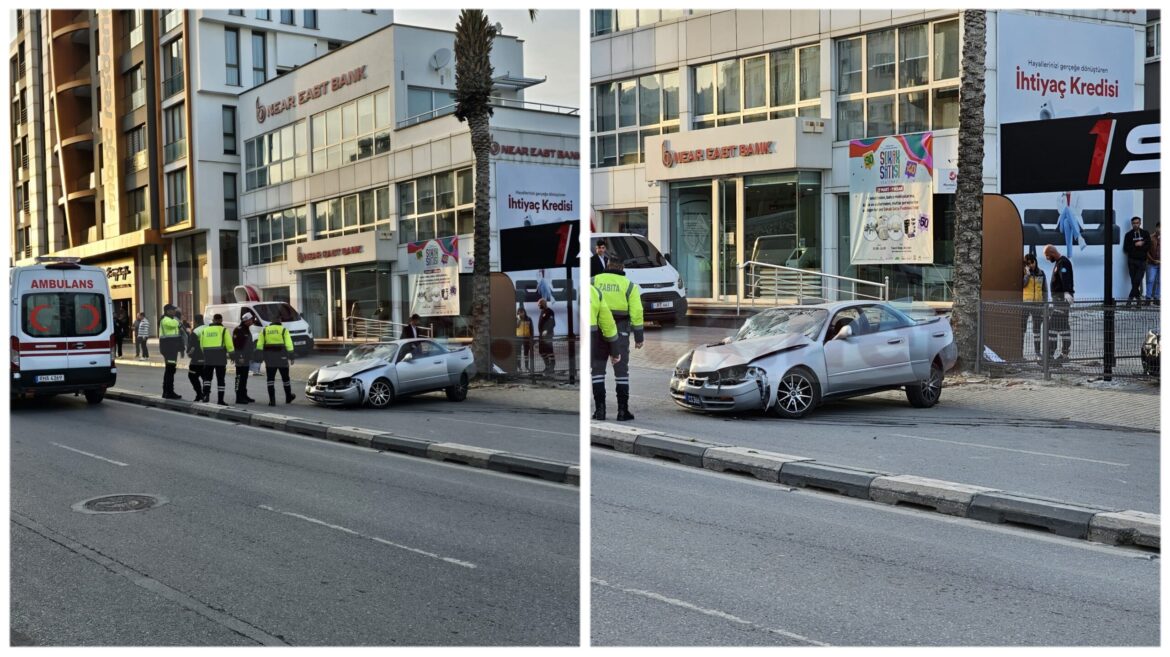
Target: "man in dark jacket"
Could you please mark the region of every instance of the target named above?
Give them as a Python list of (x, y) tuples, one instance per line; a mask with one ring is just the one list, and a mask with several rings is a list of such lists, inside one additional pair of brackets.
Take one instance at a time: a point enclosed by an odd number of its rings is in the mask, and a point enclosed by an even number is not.
[(1050, 244), (1044, 247), (1044, 257), (1054, 265), (1050, 282), (1050, 297), (1053, 304), (1052, 314), (1049, 325), (1048, 344), (1050, 354), (1055, 354), (1059, 337), (1061, 344), (1061, 352), (1053, 360), (1068, 360), (1071, 346), (1070, 309), (1074, 299), (1073, 267), (1070, 260)]
[(254, 351), (254, 345), (251, 332), (251, 327), (254, 323), (254, 316), (249, 312), (245, 312), (241, 318), (241, 323), (232, 331), (232, 341), (235, 347), (233, 358), (236, 370), (235, 386), (236, 404), (246, 404), (256, 402), (247, 394), (247, 383)]
[(539, 344), (538, 349), (544, 363), (544, 374), (552, 374), (555, 370), (555, 355), (553, 343), (553, 338), (555, 331), (555, 314), (543, 298), (538, 301), (540, 312), (538, 320)]
[(420, 317), (417, 313), (410, 316), (409, 324), (404, 327), (400, 336), (400, 339), (414, 339), (422, 337), (419, 330), (418, 324), (420, 320)]
[(590, 278), (606, 271), (609, 258), (607, 251), (607, 244), (605, 239), (598, 239), (595, 244), (595, 253), (590, 260)]
[(1141, 227), (1142, 221), (1140, 217), (1134, 216), (1131, 221), (1131, 230), (1125, 234), (1123, 241), (1123, 250), (1127, 256), (1128, 269), (1131, 280), (1131, 288), (1127, 300), (1127, 306), (1135, 303), (1140, 306), (1142, 301), (1142, 283), (1145, 273), (1147, 257), (1150, 250), (1151, 240), (1150, 234)]
[(208, 402), (209, 398), (204, 395), (203, 377), (205, 366), (202, 348), (200, 344), (200, 336), (204, 324), (202, 315), (195, 315), (195, 327), (191, 330), (187, 346), (187, 352), (189, 359), (189, 379), (195, 390), (195, 402)]

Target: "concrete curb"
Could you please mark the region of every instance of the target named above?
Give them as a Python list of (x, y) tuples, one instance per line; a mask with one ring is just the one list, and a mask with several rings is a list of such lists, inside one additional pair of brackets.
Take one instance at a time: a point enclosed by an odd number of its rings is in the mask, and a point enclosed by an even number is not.
[(335, 442), (352, 444), (377, 450), (415, 457), (449, 462), (576, 486), (580, 486), (580, 467), (572, 464), (455, 443), (440, 443), (423, 439), (399, 436), (386, 432), (351, 426), (335, 426), (313, 420), (249, 410), (237, 407), (180, 400), (164, 400), (158, 396), (134, 391), (111, 388), (105, 394), (109, 399), (147, 407), (162, 408), (188, 414)]
[(686, 465), (728, 474), (747, 475), (767, 482), (826, 491), (885, 504), (910, 506), (938, 513), (998, 524), (1012, 524), (1038, 529), (1062, 536), (1115, 545), (1131, 545), (1160, 550), (1160, 516), (1140, 511), (1109, 509), (1054, 500), (978, 486), (909, 475), (899, 475), (819, 462), (812, 458), (707, 442), (626, 425), (593, 422), (591, 426), (591, 444), (617, 451), (652, 458), (667, 459)]

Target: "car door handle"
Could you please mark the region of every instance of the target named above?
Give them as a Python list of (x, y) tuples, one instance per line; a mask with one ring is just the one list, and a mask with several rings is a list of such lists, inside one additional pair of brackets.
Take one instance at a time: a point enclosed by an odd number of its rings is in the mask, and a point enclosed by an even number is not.
[(894, 339), (888, 340), (888, 344), (894, 345), (903, 343), (903, 339), (899, 338), (898, 339)]
[(937, 332), (939, 333), (934, 333), (933, 332), (932, 337), (937, 338), (941, 338), (946, 336), (945, 332)]
[(431, 363), (436, 364), (441, 364), (442, 362), (442, 360), (438, 360), (440, 361), (434, 361)]

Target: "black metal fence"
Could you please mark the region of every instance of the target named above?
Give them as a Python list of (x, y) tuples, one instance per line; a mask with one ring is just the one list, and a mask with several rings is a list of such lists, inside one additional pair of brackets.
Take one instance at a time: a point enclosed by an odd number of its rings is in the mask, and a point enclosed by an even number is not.
[[(983, 347), (976, 370), (991, 375), (1016, 375), (1041, 372), (1046, 379), (1055, 374), (1081, 376), (1104, 375), (1123, 377), (1158, 377), (1157, 362), (1142, 358), (1142, 348), (1151, 330), (1160, 332), (1159, 306), (1128, 306), (1118, 303), (1108, 308), (1101, 299), (1071, 303), (982, 302), (980, 309), (980, 343)], [(1106, 335), (1107, 317), (1110, 312), (1113, 316), (1112, 336)], [(1112, 337), (1113, 357), (1107, 360), (1107, 344)]]
[(571, 340), (566, 336), (556, 336), (550, 339), (530, 338), (492, 338), (492, 356), (494, 364), (493, 378), (506, 381), (527, 381), (535, 383), (576, 383), (580, 361), (580, 339), (575, 337)]

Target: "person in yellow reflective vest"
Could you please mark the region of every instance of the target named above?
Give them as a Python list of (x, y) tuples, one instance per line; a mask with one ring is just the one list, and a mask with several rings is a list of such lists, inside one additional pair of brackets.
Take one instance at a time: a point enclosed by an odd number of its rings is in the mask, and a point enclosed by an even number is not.
[(188, 375), (193, 387), (196, 402), (210, 402), (208, 394), (204, 387), (203, 380), (205, 366), (202, 349), (199, 337), (205, 326), (203, 315), (197, 314), (195, 318), (195, 322), (188, 340), (188, 346), (187, 355), (189, 359), (189, 370)]
[(592, 420), (606, 420), (605, 382), (606, 361), (617, 356), (611, 356), (611, 349), (616, 343), (618, 335), (617, 326), (612, 314), (596, 287), (590, 286), (590, 324), (591, 346), (591, 369), (595, 409)]
[(222, 324), (223, 319), (221, 314), (214, 314), (211, 324), (204, 326), (199, 334), (199, 343), (202, 350), (204, 364), (202, 394), (204, 401), (209, 401), (211, 381), (214, 374), (217, 381), (217, 405), (228, 405), (224, 402), (226, 369), (229, 353), (236, 350), (231, 335)]
[[(616, 357), (614, 368), (618, 408), (617, 421), (627, 421), (635, 419), (628, 407), (629, 391), (629, 346), (630, 332), (634, 334), (635, 348), (641, 349), (644, 341), (643, 328), (643, 312), (639, 287), (624, 276), (624, 263), (615, 257), (608, 260), (606, 272), (593, 277), (593, 284), (612, 314), (618, 329), (618, 338), (610, 354)], [(600, 388), (595, 375), (594, 382), (595, 395), (599, 389), (604, 395), (604, 375), (600, 381)]]
[(180, 324), (175, 315), (178, 308), (168, 303), (164, 308), (164, 316), (160, 319), (159, 328), (159, 349), (165, 361), (162, 398), (167, 399), (183, 399), (174, 392), (174, 381), (178, 355), (182, 348), (182, 340)]
[(289, 367), (294, 360), (293, 355), (294, 349), (290, 334), (277, 317), (261, 332), (257, 341), (256, 347), (262, 354), (265, 364), (269, 402), (269, 406), (275, 406), (275, 377), (278, 371), (281, 376), (286, 397), (286, 403), (291, 404), (295, 397), (292, 391), (289, 376)]

